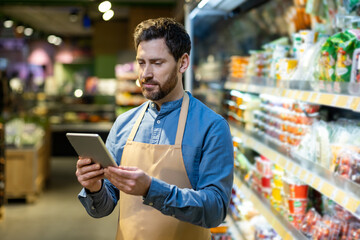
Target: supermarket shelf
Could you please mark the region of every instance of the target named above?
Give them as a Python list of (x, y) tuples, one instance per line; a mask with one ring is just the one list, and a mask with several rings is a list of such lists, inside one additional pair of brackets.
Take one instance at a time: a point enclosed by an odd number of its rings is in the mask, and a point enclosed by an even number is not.
[(327, 93), (317, 92), (309, 90), (302, 90), (288, 89), (280, 86), (276, 86), (258, 85), (249, 83), (235, 82), (227, 81), (225, 84), (225, 89), (237, 90), (245, 92), (249, 92), (261, 94), (268, 94), (283, 97), (290, 98), (296, 100), (335, 107), (347, 109), (355, 111), (360, 113), (360, 96), (339, 94), (333, 93)]
[(284, 240), (296, 239), (299, 240), (303, 239), (307, 239), (302, 233), (293, 226), (282, 216), (275, 210), (273, 209), (268, 200), (261, 196), (257, 193), (252, 190), (235, 174), (234, 177), (234, 183), (255, 206), (259, 212), (263, 215), (272, 226), (275, 230), (282, 238)]
[(96, 132), (101, 131), (107, 132), (110, 131), (111, 128), (113, 123), (111, 122), (101, 122), (97, 123), (77, 123), (69, 124), (71, 123), (63, 124), (54, 124), (51, 126), (51, 130), (54, 132), (69, 131), (92, 131)]
[(251, 147), (252, 149), (265, 156), (277, 164), (283, 167), (287, 171), (291, 173), (307, 184), (320, 192), (327, 197), (339, 204), (359, 218), (360, 218), (360, 185), (359, 185), (339, 176), (334, 175), (333, 173), (319, 165), (306, 159), (301, 159), (298, 157), (291, 157), (285, 150), (270, 142), (265, 138), (254, 134), (243, 131), (230, 122), (231, 131), (234, 136), (239, 137), (246, 145)]

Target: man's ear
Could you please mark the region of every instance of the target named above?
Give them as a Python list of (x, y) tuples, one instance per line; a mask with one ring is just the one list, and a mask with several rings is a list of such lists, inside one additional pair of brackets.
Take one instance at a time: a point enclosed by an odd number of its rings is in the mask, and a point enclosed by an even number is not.
[(180, 59), (180, 66), (179, 71), (180, 73), (184, 73), (189, 66), (190, 62), (190, 58), (188, 54), (186, 53), (184, 53), (182, 57)]

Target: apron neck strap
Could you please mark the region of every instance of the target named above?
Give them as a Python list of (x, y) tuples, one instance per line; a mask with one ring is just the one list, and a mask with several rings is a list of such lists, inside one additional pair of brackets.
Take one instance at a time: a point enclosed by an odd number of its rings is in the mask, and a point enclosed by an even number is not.
[[(181, 145), (187, 117), (189, 104), (189, 98), (188, 94), (184, 91), (184, 95), (181, 108), (178, 125), (175, 142), (175, 145)], [(133, 140), (142, 120), (150, 102), (151, 101), (148, 101), (143, 108), (132, 129), (128, 138), (128, 141), (133, 141)]]
[(189, 102), (189, 98), (188, 94), (184, 91), (184, 95), (181, 108), (178, 124), (178, 126), (176, 136), (175, 145), (181, 145), (182, 143), (183, 136), (186, 122), (188, 112)]
[(128, 138), (128, 141), (133, 141), (134, 138), (140, 124), (147, 109), (149, 105), (150, 101), (147, 101), (147, 102), (143, 108), (133, 127)]

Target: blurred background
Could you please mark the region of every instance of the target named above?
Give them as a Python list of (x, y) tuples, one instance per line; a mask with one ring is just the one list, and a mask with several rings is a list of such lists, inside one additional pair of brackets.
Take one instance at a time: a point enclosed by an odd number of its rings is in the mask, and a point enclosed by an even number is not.
[(228, 121), (233, 136), (234, 152), (234, 184), (228, 218), (217, 228), (212, 229), (212, 239), (360, 239), (360, 112), (360, 0), (89, 0), (0, 0), (0, 240), (29, 239), (114, 239), (117, 227), (118, 209), (104, 219), (94, 219), (88, 216), (76, 196), (82, 190), (75, 177), (76, 154), (64, 135), (68, 132), (97, 133), (105, 140), (116, 117), (145, 102), (140, 89), (136, 86), (137, 70), (132, 34), (136, 25), (147, 18), (171, 17), (184, 24), (192, 40), (191, 63), (183, 78), (185, 89)]

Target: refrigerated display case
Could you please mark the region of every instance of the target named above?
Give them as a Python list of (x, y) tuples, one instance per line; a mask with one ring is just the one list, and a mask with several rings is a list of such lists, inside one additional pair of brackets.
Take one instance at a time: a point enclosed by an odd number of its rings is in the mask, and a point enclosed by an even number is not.
[[(250, 163), (244, 163), (243, 157), (235, 157), (234, 190), (249, 199), (283, 239), (306, 239), (312, 236), (315, 240), (325, 236), (329, 239), (351, 239), (358, 234), (355, 230), (333, 232), (339, 226), (357, 225), (360, 220), (360, 186), (358, 181), (359, 149), (358, 138), (350, 133), (359, 131), (360, 104), (359, 83), (349, 75), (344, 75), (345, 67), (340, 66), (341, 54), (354, 54), (353, 63), (357, 62), (357, 46), (343, 53), (339, 51), (333, 62), (334, 77), (333, 81), (321, 77), (322, 61), (319, 50), (326, 41), (333, 41), (337, 33), (346, 31), (343, 24), (353, 27), (358, 13), (352, 13), (350, 17), (343, 17), (344, 12), (335, 1), (322, 1), (328, 3), (325, 13), (319, 13), (314, 7), (314, 1), (239, 1), (236, 7), (229, 11), (224, 11), (213, 0), (201, 7), (197, 6), (189, 14), (188, 28), (192, 34), (194, 45), (192, 52), (193, 69), (192, 84), (194, 94), (215, 111), (227, 118), (234, 140), (234, 150), (237, 145), (253, 153), (248, 158)], [(282, 184), (286, 185), (288, 178), (294, 179), (309, 189), (307, 198), (301, 199), (289, 198)], [(256, 160), (259, 156), (268, 159), (269, 163), (284, 170), (280, 177), (271, 171), (270, 175), (261, 176)], [(350, 145), (343, 154), (338, 148), (339, 144), (334, 140), (335, 130), (341, 127), (348, 128), (340, 136), (342, 141), (346, 131), (349, 136), (346, 144)], [(313, 204), (321, 215), (311, 230), (300, 227), (307, 225), (306, 216), (311, 215)], [(209, 73), (209, 56), (212, 61), (219, 62), (227, 68), (227, 72), (219, 75), (217, 71)], [(242, 201), (234, 200), (230, 209), (231, 215), (239, 218), (238, 226), (244, 218), (239, 210)], [(217, 104), (214, 104), (214, 88), (218, 93)], [(275, 186), (278, 179), (285, 180), (280, 186)], [(204, 68), (208, 69), (205, 76), (201, 73)], [(345, 32), (350, 35), (358, 29)], [(356, 32), (351, 37), (359, 39)], [(328, 233), (324, 236), (324, 229), (329, 229)], [(212, 86), (214, 82), (218, 83), (217, 87)], [(247, 7), (250, 2), (254, 8)], [(212, 17), (211, 23), (205, 21)], [(280, 98), (280, 102), (271, 98)], [(210, 82), (209, 75), (214, 77)]]

